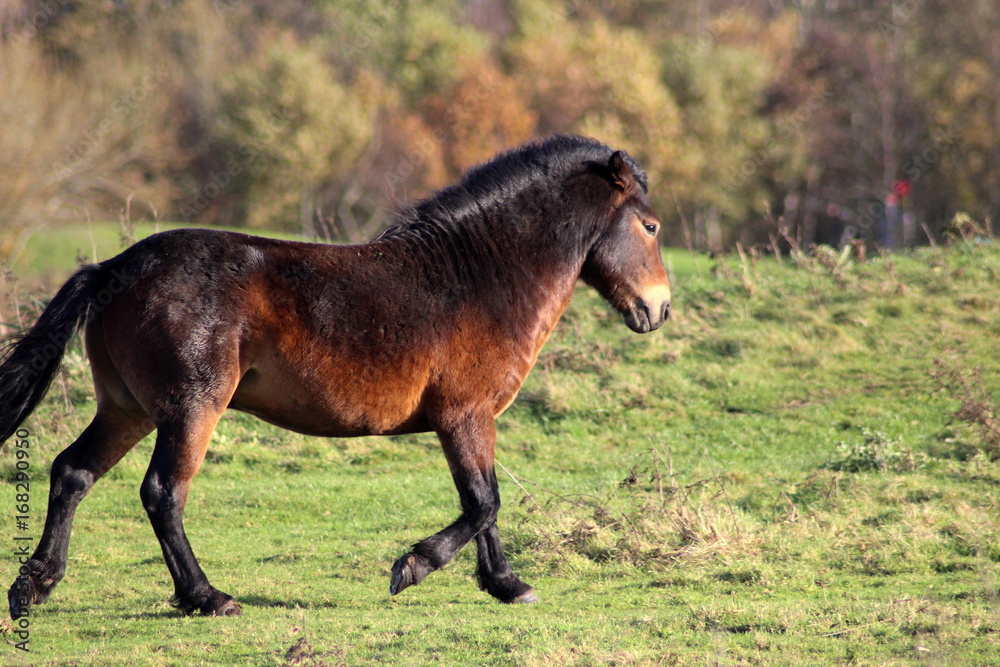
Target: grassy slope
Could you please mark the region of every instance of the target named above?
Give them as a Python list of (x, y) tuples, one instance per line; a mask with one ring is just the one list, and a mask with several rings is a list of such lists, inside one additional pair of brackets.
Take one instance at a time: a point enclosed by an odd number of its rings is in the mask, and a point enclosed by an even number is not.
[[(98, 223), (83, 225), (66, 225), (36, 233), (23, 233), (16, 239), (8, 238), (11, 257), (7, 258), (8, 268), (13, 275), (31, 284), (56, 285), (67, 278), (70, 272), (82, 262), (100, 261), (116, 254), (132, 242), (157, 232), (179, 228), (185, 225), (144, 221), (132, 224), (128, 229), (122, 224)], [(259, 231), (258, 233), (279, 238), (294, 238), (290, 235), (269, 231)]]
[[(32, 620), (32, 663), (183, 664), (525, 664), (1000, 664), (1000, 608), (997, 604), (999, 465), (977, 431), (953, 418), (961, 391), (941, 389), (933, 370), (983, 368), (984, 389), (999, 397), (1000, 251), (971, 245), (841, 267), (811, 259), (743, 265), (672, 254), (678, 316), (659, 333), (636, 337), (590, 291), (580, 290), (520, 396), (500, 422), (499, 459), (512, 476), (501, 471), (501, 528), (515, 567), (543, 598), (543, 604), (521, 609), (497, 605), (474, 587), (474, 550), (466, 548), (452, 565), (394, 599), (387, 592), (389, 566), (407, 545), (443, 527), (456, 513), (456, 495), (433, 437), (323, 440), (282, 432), (238, 413), (226, 416), (191, 495), (186, 527), (213, 583), (242, 600), (245, 615), (236, 619), (181, 618), (166, 604), (171, 584), (137, 494), (151, 445), (145, 441), (100, 483), (78, 512), (67, 578)], [(85, 361), (75, 351), (42, 410), (30, 420), (37, 486), (33, 487), (33, 533), (43, 518), (41, 473), (93, 414)], [(13, 487), (2, 487), (0, 505), (13, 511)], [(3, 569), (11, 579), (17, 567), (10, 558)]]

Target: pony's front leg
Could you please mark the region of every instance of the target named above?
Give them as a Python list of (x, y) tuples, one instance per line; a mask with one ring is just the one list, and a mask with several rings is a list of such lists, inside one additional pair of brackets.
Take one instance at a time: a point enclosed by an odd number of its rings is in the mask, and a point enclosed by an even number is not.
[(475, 536), (479, 547), (478, 574), (481, 587), (502, 602), (533, 602), (538, 600), (529, 586), (518, 579), (507, 562), (500, 545), (496, 525), (500, 499), (494, 467), (495, 427), (491, 416), (467, 416), (461, 419), (448, 422), (436, 429), (459, 493), (462, 511), (458, 519), (443, 530), (414, 545), (412, 551), (398, 559), (392, 569), (390, 591), (392, 595), (420, 582), (430, 573), (444, 566), (467, 543)]
[[(534, 603), (540, 601), (530, 586), (519, 579), (508, 562), (499, 539), (498, 528), (495, 520), (476, 536), (478, 551), (477, 574), (480, 588), (504, 603)], [(497, 492), (497, 502), (499, 505), (499, 496)]]

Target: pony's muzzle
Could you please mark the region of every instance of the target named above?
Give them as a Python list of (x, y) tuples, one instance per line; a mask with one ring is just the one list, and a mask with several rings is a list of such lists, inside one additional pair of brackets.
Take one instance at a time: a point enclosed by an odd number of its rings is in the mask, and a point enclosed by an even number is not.
[(670, 317), (670, 302), (666, 301), (656, 304), (650, 304), (640, 300), (624, 317), (626, 325), (633, 331), (637, 333), (648, 333), (659, 328)]
[(660, 322), (661, 324), (669, 320), (671, 311), (671, 305), (670, 301), (666, 301), (661, 305)]
[(669, 319), (671, 307), (671, 295), (669, 287), (661, 284), (651, 289), (647, 290), (645, 294), (639, 295), (632, 307), (624, 316), (626, 325), (636, 333), (646, 333), (656, 330)]

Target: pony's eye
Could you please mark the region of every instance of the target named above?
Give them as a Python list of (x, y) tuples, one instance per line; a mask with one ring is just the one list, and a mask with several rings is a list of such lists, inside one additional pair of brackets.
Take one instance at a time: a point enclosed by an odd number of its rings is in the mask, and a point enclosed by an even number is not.
[(653, 236), (655, 236), (659, 227), (656, 224), (648, 223), (643, 225), (647, 233)]

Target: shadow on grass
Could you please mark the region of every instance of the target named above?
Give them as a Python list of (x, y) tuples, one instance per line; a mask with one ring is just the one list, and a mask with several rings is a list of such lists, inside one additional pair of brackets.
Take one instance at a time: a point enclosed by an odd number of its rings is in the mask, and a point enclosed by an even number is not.
[(277, 599), (271, 598), (261, 595), (249, 595), (245, 596), (240, 596), (236, 599), (243, 607), (301, 609), (333, 609), (343, 607), (343, 603), (335, 601), (322, 601), (295, 599)]

